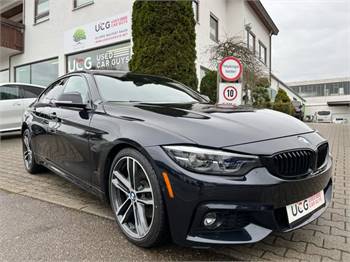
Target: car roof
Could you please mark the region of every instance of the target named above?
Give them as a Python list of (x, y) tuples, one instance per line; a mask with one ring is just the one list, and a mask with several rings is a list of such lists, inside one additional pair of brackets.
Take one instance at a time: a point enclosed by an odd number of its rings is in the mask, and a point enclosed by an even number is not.
[(137, 76), (150, 77), (162, 79), (166, 79), (175, 82), (179, 82), (175, 80), (168, 77), (156, 75), (140, 73), (136, 73), (129, 71), (108, 70), (78, 70), (80, 71), (76, 71), (68, 73), (60, 77), (61, 78), (68, 77), (66, 76), (77, 74), (89, 74), (93, 75), (97, 74), (111, 76), (118, 77), (122, 77), (127, 75), (130, 76)]
[(109, 75), (114, 76), (121, 77), (127, 74), (128, 74), (132, 73), (130, 71), (126, 71), (108, 70), (78, 70), (80, 71), (75, 71), (68, 73), (61, 77), (63, 77), (71, 75), (84, 73), (87, 74), (98, 74)]
[(9, 85), (20, 85), (27, 86), (36, 87), (44, 89), (46, 88), (45, 86), (30, 84), (26, 83), (14, 82), (9, 82), (7, 83), (0, 83), (0, 86)]

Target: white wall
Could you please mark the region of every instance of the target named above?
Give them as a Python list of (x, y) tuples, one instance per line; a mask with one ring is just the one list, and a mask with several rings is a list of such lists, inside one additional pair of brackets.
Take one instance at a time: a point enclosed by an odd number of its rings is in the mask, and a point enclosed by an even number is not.
[(246, 37), (244, 25), (244, 13), (245, 15), (244, 8), (245, 8), (244, 1), (228, 0), (226, 0), (226, 18), (227, 16), (226, 25), (226, 32), (227, 36), (236, 36), (240, 38), (244, 41)]
[(0, 70), (3, 70), (8, 68), (9, 66), (9, 57), (11, 54), (12, 50), (9, 49), (4, 47), (0, 47)]
[(200, 65), (210, 69), (216, 69), (209, 63), (210, 53), (210, 48), (214, 46), (216, 42), (210, 39), (210, 14), (213, 13), (219, 20), (219, 40), (223, 40), (225, 37), (225, 33), (227, 30), (225, 26), (226, 14), (226, 2), (221, 0), (220, 1), (206, 0), (201, 0), (199, 7), (199, 21), (196, 26), (196, 37), (197, 55), (197, 59), (196, 63), (197, 67), (197, 74), (199, 77)]
[[(12, 65), (16, 66), (54, 57), (59, 57), (59, 75), (65, 74), (64, 34), (64, 32), (77, 26), (86, 24), (124, 12), (131, 11), (132, 5), (132, 1), (118, 0), (102, 0), (104, 1), (95, 0), (93, 4), (73, 11), (73, 0), (65, 0), (63, 1), (50, 1), (50, 13), (49, 20), (35, 25), (34, 22), (34, 1), (25, 1), (25, 49), (23, 54), (17, 56), (12, 59)], [(14, 80), (14, 70), (12, 70), (12, 80)]]
[[(9, 71), (5, 69), (8, 69), (9, 67), (9, 54), (10, 54), (7, 49), (8, 48), (0, 47), (0, 83), (3, 82), (9, 82)], [(7, 71), (4, 71), (5, 70)]]
[(0, 74), (0, 83), (9, 82), (9, 71), (7, 70), (5, 71), (1, 71)]
[[(251, 31), (255, 34), (256, 38), (256, 54), (258, 57), (259, 53), (259, 41), (261, 41), (266, 48), (266, 59), (267, 57), (266, 65), (267, 66), (263, 65), (267, 71), (270, 67), (270, 35), (268, 30), (252, 9), (247, 2), (248, 1), (243, 1), (244, 5), (244, 25), (250, 24), (251, 26)], [(246, 32), (245, 34), (245, 41), (246, 39)]]
[(346, 95), (342, 96), (329, 96), (315, 97), (311, 97), (305, 98), (306, 100), (306, 106), (305, 115), (314, 115), (315, 112), (326, 110), (327, 111), (331, 111), (332, 117), (332, 118), (339, 117), (344, 117), (348, 119), (350, 122), (350, 107), (348, 106), (328, 106), (327, 102), (338, 101), (350, 101), (350, 95)]
[(199, 10), (199, 22), (196, 27), (197, 39), (197, 74), (199, 77), (200, 67), (201, 66), (214, 70), (217, 69), (209, 63), (210, 54), (209, 49), (217, 43), (210, 39), (210, 13), (212, 13), (219, 18), (219, 40), (224, 40), (230, 37), (236, 37), (241, 41), (247, 42), (247, 33), (245, 27), (246, 24), (250, 24), (252, 32), (256, 35), (256, 54), (259, 55), (259, 48), (258, 41), (261, 40), (267, 49), (267, 66), (262, 65), (264, 70), (268, 73), (269, 65), (269, 58), (270, 54), (269, 50), (270, 44), (270, 38), (268, 29), (265, 26), (258, 18), (256, 14), (249, 5), (244, 0), (201, 0)]
[[(73, 0), (55, 1), (50, 1), (50, 13), (49, 20), (35, 25), (34, 22), (34, 0), (30, 1), (25, 1), (25, 52), (12, 58), (12, 66), (17, 66), (42, 60), (55, 57), (59, 57), (59, 75), (66, 74), (66, 61), (64, 51), (64, 32), (79, 25), (83, 25), (124, 12), (131, 11), (133, 1), (128, 0), (95, 0), (93, 4), (73, 11)], [(222, 40), (228, 37), (237, 36), (241, 37), (244, 42), (246, 39), (246, 33), (244, 25), (248, 23), (252, 24), (252, 30), (256, 35), (256, 40), (261, 39), (267, 48), (267, 59), (269, 62), (269, 34), (264, 25), (260, 22), (255, 13), (244, 0), (200, 0), (199, 13), (199, 22), (196, 26), (197, 42), (197, 59), (196, 63), (197, 75), (200, 76), (200, 66), (213, 69), (209, 62), (210, 53), (208, 49), (217, 43), (210, 39), (210, 13), (213, 13), (219, 20), (219, 39)], [(11, 79), (14, 80), (14, 70), (11, 71)], [(258, 41), (256, 45), (258, 49)]]

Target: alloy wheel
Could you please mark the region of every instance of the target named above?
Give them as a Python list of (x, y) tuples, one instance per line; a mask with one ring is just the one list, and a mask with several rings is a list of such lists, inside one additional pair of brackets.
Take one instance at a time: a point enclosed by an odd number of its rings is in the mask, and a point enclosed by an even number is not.
[(147, 235), (152, 225), (154, 217), (154, 200), (152, 187), (147, 173), (141, 164), (135, 158), (128, 156), (120, 158), (113, 168), (111, 184), (111, 199), (117, 219), (123, 230), (127, 235), (135, 239), (141, 239)]
[(33, 153), (30, 144), (30, 135), (28, 131), (25, 131), (23, 137), (23, 157), (25, 165), (28, 170), (30, 169), (33, 163)]

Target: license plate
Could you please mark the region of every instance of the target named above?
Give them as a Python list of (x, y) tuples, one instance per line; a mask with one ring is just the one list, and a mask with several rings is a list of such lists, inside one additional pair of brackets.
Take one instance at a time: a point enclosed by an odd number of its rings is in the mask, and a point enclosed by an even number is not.
[(288, 219), (289, 223), (291, 223), (303, 217), (308, 214), (309, 214), (325, 203), (324, 195), (324, 191), (321, 191), (316, 194), (304, 200), (286, 206)]

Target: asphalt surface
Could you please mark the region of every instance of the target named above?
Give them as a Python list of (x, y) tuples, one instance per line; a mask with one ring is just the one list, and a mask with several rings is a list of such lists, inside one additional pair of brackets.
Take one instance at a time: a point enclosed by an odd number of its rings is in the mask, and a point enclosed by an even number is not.
[(184, 248), (169, 244), (161, 248), (147, 249), (138, 248), (128, 242), (117, 228), (115, 222), (103, 218), (27, 197), (6, 192), (0, 190), (0, 261), (26, 261), (31, 260), (56, 261), (60, 260), (71, 261), (119, 261), (132, 260), (136, 261), (165, 260), (232, 260), (233, 258), (220, 254), (215, 253), (214, 250), (207, 250)]

